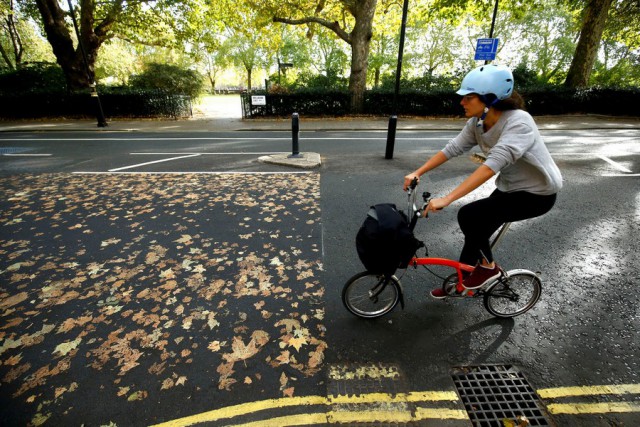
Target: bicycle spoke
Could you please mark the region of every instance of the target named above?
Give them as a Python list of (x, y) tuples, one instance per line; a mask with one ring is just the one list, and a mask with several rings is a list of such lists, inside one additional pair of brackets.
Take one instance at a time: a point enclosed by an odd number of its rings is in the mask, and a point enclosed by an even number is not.
[(541, 293), (541, 285), (539, 280), (535, 274), (528, 272), (520, 271), (500, 279), (498, 283), (487, 291), (484, 297), (484, 304), (488, 311), (494, 315), (500, 317), (513, 317), (524, 313), (533, 307), (539, 298)]

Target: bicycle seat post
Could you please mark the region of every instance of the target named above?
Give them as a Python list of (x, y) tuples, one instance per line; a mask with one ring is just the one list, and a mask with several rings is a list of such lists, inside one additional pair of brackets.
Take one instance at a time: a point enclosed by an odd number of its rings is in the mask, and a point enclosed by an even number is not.
[(511, 224), (511, 222), (507, 222), (502, 225), (493, 241), (491, 243), (489, 248), (494, 249), (501, 239), (503, 238)]

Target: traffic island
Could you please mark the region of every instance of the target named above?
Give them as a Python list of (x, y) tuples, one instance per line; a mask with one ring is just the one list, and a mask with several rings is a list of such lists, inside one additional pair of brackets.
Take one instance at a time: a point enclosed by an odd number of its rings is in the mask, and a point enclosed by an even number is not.
[(306, 153), (300, 153), (294, 156), (286, 153), (280, 153), (259, 157), (258, 161), (262, 163), (275, 164), (275, 165), (288, 166), (303, 169), (312, 169), (321, 166), (321, 158), (319, 153), (304, 152)]

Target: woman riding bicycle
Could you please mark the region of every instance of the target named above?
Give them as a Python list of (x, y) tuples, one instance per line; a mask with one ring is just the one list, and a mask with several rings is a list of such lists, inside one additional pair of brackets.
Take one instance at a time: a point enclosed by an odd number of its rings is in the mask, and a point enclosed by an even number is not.
[[(450, 159), (478, 146), (486, 156), (486, 161), (445, 197), (431, 199), (424, 213), (435, 212), (470, 193), (497, 174), (496, 189), (489, 197), (472, 202), (460, 208), (458, 215), (458, 221), (465, 238), (459, 262), (476, 266), (474, 270), (462, 283), (466, 289), (478, 289), (500, 275), (500, 269), (494, 260), (490, 245), (490, 238), (502, 224), (536, 217), (544, 214), (552, 208), (556, 200), (556, 195), (562, 186), (562, 176), (546, 147), (533, 119), (524, 109), (524, 100), (514, 89), (513, 75), (507, 67), (492, 64), (478, 67), (466, 75), (457, 94), (462, 95), (461, 105), (469, 119), (460, 134), (454, 138), (439, 152), (429, 159), (419, 169), (404, 177), (404, 187), (405, 191), (413, 180), (443, 164)], [(438, 299), (445, 298), (448, 294), (441, 288), (431, 290), (431, 296)]]

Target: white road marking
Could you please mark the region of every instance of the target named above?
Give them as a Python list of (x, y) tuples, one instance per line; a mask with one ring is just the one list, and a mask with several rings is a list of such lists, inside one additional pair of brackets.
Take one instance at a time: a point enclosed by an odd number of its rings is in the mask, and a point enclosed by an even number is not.
[(117, 172), (122, 170), (131, 169), (138, 167), (154, 164), (159, 163), (171, 161), (186, 158), (197, 157), (201, 155), (199, 154), (190, 154), (192, 155), (188, 155), (175, 157), (142, 163), (108, 170), (110, 172)]
[(13, 157), (49, 157), (54, 155), (52, 154), (36, 154), (16, 153), (5, 153), (7, 154), (2, 154), (2, 156)]
[(629, 173), (633, 172), (619, 163), (617, 162), (616, 162), (609, 158), (603, 155), (597, 155), (597, 157), (601, 159), (615, 167), (617, 169), (623, 172)]
[(175, 153), (169, 152), (133, 152), (129, 155), (190, 155), (188, 154), (197, 155), (259, 155), (282, 154), (286, 154), (289, 152), (173, 152)]

